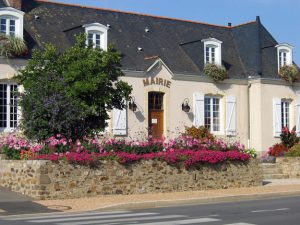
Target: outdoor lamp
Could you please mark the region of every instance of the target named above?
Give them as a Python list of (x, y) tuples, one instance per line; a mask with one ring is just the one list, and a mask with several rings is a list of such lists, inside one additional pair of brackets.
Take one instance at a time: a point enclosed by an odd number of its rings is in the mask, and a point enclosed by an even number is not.
[(190, 111), (189, 100), (187, 97), (186, 100), (185, 98), (182, 104), (182, 110), (185, 112), (189, 112)]
[(137, 106), (133, 97), (129, 103), (129, 109), (133, 111), (134, 113), (137, 109)]

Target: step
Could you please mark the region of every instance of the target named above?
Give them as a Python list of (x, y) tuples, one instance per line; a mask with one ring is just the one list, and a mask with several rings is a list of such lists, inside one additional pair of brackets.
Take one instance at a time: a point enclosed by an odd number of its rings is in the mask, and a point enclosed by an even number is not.
[(263, 163), (261, 164), (263, 168), (276, 168), (276, 163)]
[(264, 179), (288, 179), (289, 177), (289, 175), (279, 174), (264, 174)]
[(263, 168), (263, 174), (282, 174), (283, 173), (281, 168)]

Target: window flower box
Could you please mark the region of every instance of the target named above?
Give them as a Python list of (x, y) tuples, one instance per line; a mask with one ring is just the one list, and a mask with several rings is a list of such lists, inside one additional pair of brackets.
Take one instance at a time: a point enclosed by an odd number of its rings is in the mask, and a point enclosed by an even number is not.
[(11, 36), (7, 36), (2, 34), (0, 34), (0, 57), (3, 58), (9, 58), (20, 57), (25, 55), (28, 53), (28, 49), (24, 41), (20, 38), (15, 37)]
[(298, 81), (299, 77), (298, 71), (299, 72), (296, 66), (294, 65), (284, 65), (286, 66), (282, 66), (279, 71), (279, 76), (284, 80), (291, 84), (292, 84), (297, 81)]
[(209, 64), (206, 64), (203, 70), (204, 73), (210, 77), (215, 81), (222, 81), (229, 77), (227, 71), (224, 66), (216, 65), (217, 64), (213, 64), (207, 63)]

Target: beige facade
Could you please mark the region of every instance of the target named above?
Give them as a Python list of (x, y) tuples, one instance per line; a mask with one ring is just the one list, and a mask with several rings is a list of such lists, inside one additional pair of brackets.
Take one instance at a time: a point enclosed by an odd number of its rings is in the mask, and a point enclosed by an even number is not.
[[(133, 89), (132, 95), (137, 105), (137, 111), (126, 109), (126, 134), (119, 136), (134, 139), (142, 139), (148, 137), (149, 118), (148, 111), (148, 92), (164, 92), (163, 113), (164, 122), (163, 127), (163, 133), (166, 138), (173, 138), (179, 135), (186, 127), (194, 125), (194, 112), (193, 97), (194, 93), (202, 93), (206, 96), (218, 96), (220, 99), (220, 132), (214, 133), (220, 137), (233, 140), (239, 140), (246, 146), (254, 148), (258, 151), (265, 151), (272, 145), (280, 141), (274, 134), (274, 111), (273, 98), (288, 100), (290, 103), (289, 112), (290, 128), (296, 126), (298, 122), (297, 103), (300, 96), (300, 85), (296, 84), (292, 86), (281, 80), (273, 80), (255, 79), (247, 81), (230, 79), (222, 82), (215, 82), (205, 77), (199, 75), (173, 74), (163, 62), (159, 60), (146, 72), (124, 71), (126, 75), (122, 79), (132, 85)], [(27, 64), (25, 60), (14, 60), (0, 59), (0, 79), (2, 83), (11, 83), (11, 80), (18, 70)], [(230, 96), (235, 96), (236, 100), (236, 114), (235, 118), (236, 126), (236, 134), (228, 136), (226, 130), (228, 117), (226, 100)], [(109, 129), (109, 133), (113, 135), (115, 127), (113, 113), (111, 113), (111, 119)], [(181, 107), (183, 101), (187, 101), (191, 108), (190, 112), (184, 112)], [(151, 85), (151, 78), (155, 81)], [(146, 81), (148, 78), (149, 84)]]

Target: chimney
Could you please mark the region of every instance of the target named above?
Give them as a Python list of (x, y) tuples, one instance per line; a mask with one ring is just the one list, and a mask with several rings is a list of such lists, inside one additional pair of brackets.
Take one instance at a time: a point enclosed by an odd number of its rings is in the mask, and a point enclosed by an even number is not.
[(5, 0), (6, 4), (9, 6), (19, 10), (22, 10), (22, 0)]

